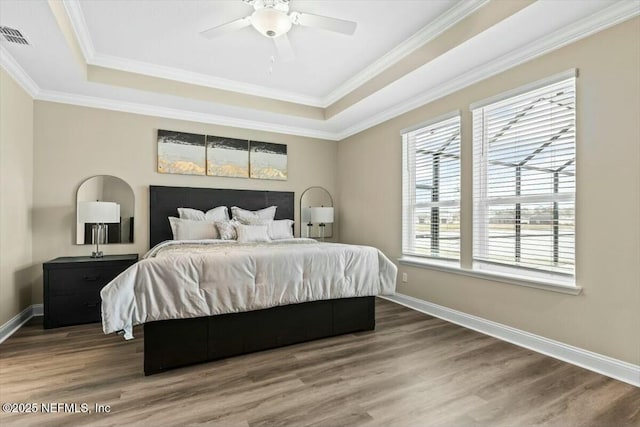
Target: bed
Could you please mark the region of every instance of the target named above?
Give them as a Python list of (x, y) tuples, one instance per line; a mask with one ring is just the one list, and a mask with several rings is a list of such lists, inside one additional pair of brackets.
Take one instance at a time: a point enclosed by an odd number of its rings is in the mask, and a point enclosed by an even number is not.
[[(282, 301), (281, 283), (274, 283), (274, 288), (280, 293), (276, 302), (269, 301), (266, 308), (254, 309), (252, 305), (239, 307), (240, 313), (232, 307), (220, 312), (208, 310), (213, 315), (193, 315), (190, 305), (198, 305), (190, 299), (165, 297), (164, 305), (176, 305), (180, 311), (181, 304), (187, 303), (179, 319), (148, 315), (154, 310), (139, 315), (135, 324), (144, 323), (144, 374), (150, 375), (179, 367), (326, 337), (375, 329), (374, 295), (379, 293), (361, 285), (355, 297), (345, 297), (333, 288), (332, 293), (322, 287), (317, 301), (298, 297), (295, 303)], [(178, 207), (188, 207), (205, 211), (217, 206), (234, 206), (253, 211), (277, 205), (275, 219), (294, 219), (294, 193), (288, 192), (150, 186), (150, 247), (155, 249), (164, 245), (180, 245), (176, 242), (159, 244), (173, 238), (167, 217), (176, 215)], [(233, 247), (228, 250), (224, 245), (206, 250), (220, 250), (226, 256), (247, 251), (253, 261), (246, 261), (249, 266), (255, 264), (254, 257), (269, 257), (274, 266), (300, 263), (319, 262), (325, 252), (330, 252), (331, 243), (324, 246), (308, 239), (296, 239), (297, 248), (281, 261), (274, 255), (290, 243), (252, 248)], [(105, 333), (112, 332), (120, 326), (106, 325), (112, 322), (114, 307), (128, 307), (123, 293), (115, 294), (116, 288), (126, 282), (126, 278), (120, 277), (103, 289), (103, 322)], [(155, 263), (144, 261), (132, 266), (138, 278), (145, 277), (157, 288), (162, 288), (162, 274), (153, 276), (162, 263), (177, 262), (173, 257)], [(170, 285), (165, 285), (164, 289), (155, 289), (156, 295), (140, 294), (135, 302), (138, 308), (151, 306), (150, 300), (171, 292), (189, 292), (182, 289), (170, 289)], [(187, 263), (186, 272), (193, 269), (191, 258), (180, 257), (179, 261)], [(227, 293), (241, 288), (232, 283), (223, 283)], [(386, 268), (387, 279), (393, 272), (393, 286), (395, 286), (395, 265)], [(349, 253), (339, 255), (341, 259), (358, 258), (355, 263), (366, 262)], [(369, 275), (363, 273), (360, 281), (374, 282)], [(370, 260), (359, 269), (368, 271), (366, 266), (376, 264)], [(207, 269), (212, 261), (221, 262), (218, 258), (207, 258)], [(200, 294), (194, 293), (192, 299), (198, 299), (204, 292), (199, 288)], [(275, 282), (274, 277), (281, 277), (274, 272), (268, 284)], [(179, 263), (171, 266), (181, 272)], [(328, 281), (339, 281), (328, 274)], [(194, 247), (201, 243), (184, 243)], [(184, 289), (190, 288), (188, 277)], [(246, 260), (236, 256), (236, 262)], [(245, 271), (247, 266), (241, 266), (239, 270)], [(124, 277), (131, 272), (125, 270)], [(201, 276), (197, 276), (198, 287)]]

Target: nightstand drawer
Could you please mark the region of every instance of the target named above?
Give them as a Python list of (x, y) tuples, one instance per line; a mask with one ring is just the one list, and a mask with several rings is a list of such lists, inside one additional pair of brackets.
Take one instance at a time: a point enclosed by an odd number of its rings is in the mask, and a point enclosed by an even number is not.
[(95, 322), (99, 322), (101, 318), (101, 303), (100, 292), (104, 286), (137, 261), (137, 255), (113, 255), (100, 258), (80, 257), (70, 257), (58, 258), (43, 264), (44, 285), (43, 289), (44, 309), (44, 328), (50, 328)]
[(99, 322), (101, 319), (101, 300), (98, 292), (92, 293), (84, 293), (75, 295), (52, 297), (49, 301), (51, 312), (55, 314), (56, 326), (64, 326), (84, 323)]
[(50, 296), (67, 295), (72, 295), (79, 292), (87, 291), (94, 292), (96, 288), (101, 289), (121, 272), (121, 268), (107, 267), (105, 268), (80, 268), (52, 270), (49, 274), (49, 279), (52, 286), (50, 286)]

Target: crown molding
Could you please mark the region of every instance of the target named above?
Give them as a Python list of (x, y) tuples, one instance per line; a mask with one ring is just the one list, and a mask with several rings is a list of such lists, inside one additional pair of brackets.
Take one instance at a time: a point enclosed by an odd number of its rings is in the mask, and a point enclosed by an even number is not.
[(321, 107), (319, 98), (264, 87), (211, 76), (171, 67), (148, 63), (131, 59), (101, 54), (95, 50), (81, 7), (79, 0), (63, 0), (63, 4), (87, 64), (107, 68), (181, 82), (195, 85), (236, 92), (244, 94), (317, 107)]
[(632, 1), (621, 1), (601, 11), (595, 13), (551, 34), (546, 37), (514, 50), (496, 59), (459, 76), (439, 86), (400, 103), (340, 132), (338, 140), (342, 140), (377, 125), (448, 95), (476, 83), (584, 38), (632, 18), (640, 14), (640, 3)]
[(362, 85), (386, 69), (405, 57), (490, 1), (491, 0), (468, 0), (460, 2), (422, 29), (378, 60), (339, 86), (325, 97), (315, 97), (217, 77), (171, 67), (164, 66), (98, 53), (95, 49), (80, 4), (79, 0), (62, 0), (87, 64), (191, 84), (224, 90), (316, 107), (325, 108)]
[(110, 99), (52, 91), (42, 90), (15, 60), (5, 47), (0, 44), (0, 64), (33, 99), (146, 115), (226, 126), (272, 132), (329, 140), (342, 140), (412, 110), (511, 68), (632, 18), (640, 14), (640, 3), (628, 1), (621, 1), (544, 38), (506, 54), (499, 58), (449, 81), (444, 84), (413, 97), (375, 115), (364, 121), (337, 132), (325, 131), (222, 116)]
[(63, 5), (72, 25), (73, 30), (82, 52), (86, 63), (90, 63), (94, 58), (96, 53), (80, 4), (79, 0), (63, 0)]
[(0, 66), (35, 100), (44, 101), (95, 108), (173, 119), (255, 130), (336, 141), (338, 137), (337, 133), (283, 125), (278, 125), (271, 123), (189, 111), (151, 105), (63, 92), (46, 90), (41, 89), (31, 78), (4, 47), (0, 43)]
[(335, 89), (328, 95), (322, 99), (323, 108), (326, 108), (364, 84), (388, 68), (406, 57), (428, 42), (434, 39), (445, 31), (489, 2), (489, 0), (466, 0), (458, 3), (440, 16), (434, 21), (419, 31), (357, 74), (346, 81)]
[(4, 46), (0, 44), (0, 65), (32, 98), (36, 97), (40, 91), (39, 87), (35, 82), (18, 63)]
[(113, 56), (100, 54), (95, 54), (89, 64), (102, 67), (175, 81), (222, 90), (271, 99), (316, 107), (322, 107), (319, 98), (264, 87), (211, 76), (190, 71)]
[(334, 133), (305, 128), (275, 124), (271, 123), (237, 118), (226, 116), (195, 112), (158, 106), (104, 98), (46, 90), (41, 90), (36, 98), (38, 100), (66, 104), (137, 114), (158, 117), (224, 126), (270, 132), (329, 140), (337, 140), (337, 135)]
[(172, 67), (163, 66), (99, 53), (95, 50), (80, 4), (79, 0), (63, 0), (64, 6), (87, 64), (165, 79), (201, 86), (224, 90), (283, 101), (324, 108), (321, 98), (268, 88), (261, 86), (225, 79)]

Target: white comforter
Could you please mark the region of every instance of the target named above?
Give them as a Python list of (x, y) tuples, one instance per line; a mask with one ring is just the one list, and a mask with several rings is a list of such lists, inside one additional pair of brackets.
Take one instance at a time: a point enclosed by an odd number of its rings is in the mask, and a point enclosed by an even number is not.
[(151, 321), (205, 316), (262, 309), (276, 306), (310, 301), (362, 296), (389, 295), (395, 292), (397, 268), (384, 254), (372, 247), (318, 242), (311, 239), (292, 239), (275, 242), (256, 244), (240, 244), (234, 241), (168, 241), (155, 246), (138, 262), (119, 275), (101, 291), (103, 329), (106, 334), (123, 330), (126, 339), (132, 339), (132, 326)]

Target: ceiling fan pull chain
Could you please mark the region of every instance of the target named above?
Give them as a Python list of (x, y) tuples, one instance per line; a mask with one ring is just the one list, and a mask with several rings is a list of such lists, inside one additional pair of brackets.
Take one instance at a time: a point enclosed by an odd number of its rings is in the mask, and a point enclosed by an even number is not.
[(268, 72), (270, 76), (271, 75), (273, 71), (273, 66), (275, 62), (275, 57), (273, 54), (270, 58), (270, 64)]

